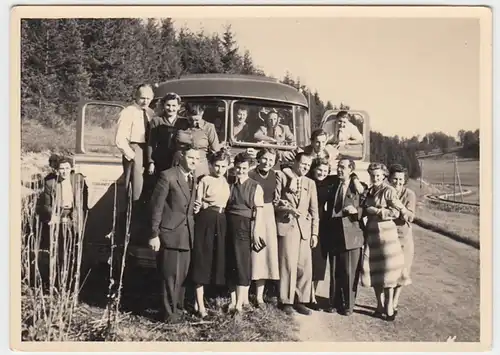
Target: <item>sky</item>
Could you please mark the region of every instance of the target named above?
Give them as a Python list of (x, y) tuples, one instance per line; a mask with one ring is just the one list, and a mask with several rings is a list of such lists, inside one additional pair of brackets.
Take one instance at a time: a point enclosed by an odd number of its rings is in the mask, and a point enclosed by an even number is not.
[(176, 28), (186, 26), (193, 31), (203, 30), (209, 33), (217, 32), (222, 33), (225, 25), (231, 25), (242, 54), (245, 49), (249, 50), (255, 63), (268, 74), (281, 79), (287, 71), (307, 86), (318, 91), (323, 101), (330, 100), (334, 105), (342, 102), (354, 109), (367, 111), (370, 117), (372, 130), (378, 131), (386, 135), (398, 135), (404, 138), (440, 130), (454, 137), (460, 129), (473, 130), (479, 128), (479, 47), (480, 41), (479, 20), (470, 18), (352, 18), (270, 18), (222, 18), (173, 18)]

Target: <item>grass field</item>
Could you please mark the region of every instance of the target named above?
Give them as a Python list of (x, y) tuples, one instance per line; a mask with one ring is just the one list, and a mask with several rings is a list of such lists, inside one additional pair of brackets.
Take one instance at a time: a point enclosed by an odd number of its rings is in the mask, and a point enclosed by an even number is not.
[[(445, 160), (437, 158), (428, 158), (426, 159), (421, 159), (422, 167), (422, 178), (427, 182), (438, 185), (449, 185), (445, 188), (449, 191), (453, 192), (454, 176), (454, 161), (447, 159)], [(480, 194), (479, 190), (480, 174), (480, 165), (478, 160), (471, 160), (459, 159), (457, 163), (457, 167), (463, 189), (473, 191), (472, 194), (464, 196), (464, 202), (479, 203)], [(456, 192), (459, 192), (458, 182), (457, 180)], [(461, 201), (460, 196), (456, 200)]]

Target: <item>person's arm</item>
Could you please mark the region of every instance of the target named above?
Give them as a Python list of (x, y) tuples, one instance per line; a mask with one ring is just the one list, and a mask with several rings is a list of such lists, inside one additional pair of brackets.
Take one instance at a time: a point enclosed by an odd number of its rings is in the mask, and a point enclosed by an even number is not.
[(132, 160), (135, 156), (135, 152), (130, 146), (130, 136), (132, 128), (133, 116), (130, 111), (126, 107), (121, 113), (117, 124), (117, 128), (115, 138), (115, 142), (116, 146), (125, 157), (128, 160)]
[(55, 183), (51, 180), (47, 180), (45, 184), (44, 188), (39, 197), (37, 201), (37, 212), (43, 222), (47, 222), (50, 221), (52, 213), (52, 205), (53, 199), (52, 197)]
[(284, 127), (285, 127), (284, 131), (285, 137), (285, 142), (289, 143), (290, 144), (294, 144), (295, 142), (295, 138), (290, 128), (291, 127), (289, 127), (285, 125)]
[(317, 190), (316, 186), (313, 181), (309, 187), (310, 192), (309, 207), (309, 213), (311, 217), (311, 235), (313, 239), (311, 242), (311, 247), (316, 247), (317, 242), (317, 238), (319, 231), (319, 214), (318, 207)]
[(203, 202), (203, 198), (205, 193), (205, 187), (206, 187), (204, 178), (202, 178), (199, 182), (196, 189), (196, 194), (194, 204), (194, 213), (196, 214), (201, 210)]
[(392, 220), (397, 218), (400, 216), (400, 212), (404, 207), (401, 201), (397, 198), (397, 194), (394, 188), (387, 188), (384, 192), (383, 197), (386, 202), (386, 207), (379, 207), (376, 214), (383, 220)]
[(205, 126), (205, 133), (207, 137), (209, 144), (209, 148), (212, 152), (216, 152), (220, 150), (220, 145), (216, 129), (214, 125), (210, 123), (206, 123)]
[(259, 141), (263, 141), (267, 142), (276, 143), (276, 139), (268, 136), (266, 134), (266, 128), (262, 126), (256, 131), (253, 138)]
[(149, 132), (147, 146), (147, 160), (148, 164), (154, 164), (154, 161), (152, 157), (153, 152), (157, 145), (157, 135), (156, 120), (154, 117), (150, 122), (149, 128)]
[(259, 232), (262, 230), (262, 226), (265, 224), (264, 220), (265, 216), (263, 214), (264, 196), (262, 187), (259, 185), (257, 185), (255, 190), (254, 197), (255, 214), (253, 223), (252, 228), (253, 243), (260, 247), (260, 240), (264, 240), (266, 242), (265, 238), (265, 234)]
[(347, 144), (361, 144), (365, 141), (363, 136), (355, 125), (351, 123), (347, 128), (346, 126), (348, 137), (347, 141), (344, 142)]
[(151, 229), (152, 233), (149, 239), (153, 239), (159, 236), (159, 229), (162, 218), (164, 208), (169, 191), (169, 187), (170, 183), (168, 177), (164, 175), (161, 175), (157, 182), (153, 191), (150, 203), (151, 207)]
[(405, 209), (402, 211), (403, 217), (404, 215), (405, 220), (411, 223), (414, 219), (416, 210), (416, 196), (414, 192), (410, 190), (406, 190), (408, 191), (407, 201), (405, 205)]

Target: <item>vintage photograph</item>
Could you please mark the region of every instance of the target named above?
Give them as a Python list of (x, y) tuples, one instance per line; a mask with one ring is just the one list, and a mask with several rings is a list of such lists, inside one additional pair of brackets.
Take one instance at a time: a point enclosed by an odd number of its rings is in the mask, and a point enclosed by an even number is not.
[(196, 18), (163, 6), (162, 11), (103, 16), (99, 10), (68, 16), (32, 15), (19, 18), (21, 218), (20, 241), (20, 342), (450, 342), (479, 343), (483, 332), (481, 308), (491, 295), (481, 293), (481, 246), (492, 240), (491, 232), (479, 233), (485, 164), (481, 164), (484, 134), (480, 108), (485, 90), (481, 76), (481, 22), (477, 11), (451, 17), (444, 9), (431, 15), (379, 16), (322, 16), (320, 9), (315, 17), (295, 11), (293, 16), (250, 16), (241, 10), (231, 17), (195, 6)]

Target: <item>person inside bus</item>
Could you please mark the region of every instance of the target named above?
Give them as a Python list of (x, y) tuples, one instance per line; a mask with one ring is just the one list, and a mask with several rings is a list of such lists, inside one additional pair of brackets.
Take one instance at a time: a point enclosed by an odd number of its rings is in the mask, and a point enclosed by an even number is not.
[(276, 109), (273, 109), (267, 113), (263, 115), (265, 125), (261, 126), (254, 134), (254, 139), (260, 142), (279, 144), (283, 145), (284, 144), (290, 145), (294, 144), (295, 140), (294, 136), (292, 132), (288, 126), (280, 123), (281, 117)]
[(328, 144), (333, 144), (337, 150), (338, 149), (347, 145), (355, 145), (362, 144), (364, 140), (363, 136), (356, 126), (349, 121), (349, 115), (347, 111), (341, 111), (337, 113), (335, 123), (335, 133), (328, 140)]
[[(176, 140), (177, 151), (179, 151), (183, 146), (192, 145), (199, 151), (199, 162), (196, 171), (198, 176), (208, 175), (210, 172), (207, 156), (209, 151), (213, 153), (219, 151), (221, 148), (215, 125), (204, 120), (202, 117), (204, 113), (204, 108), (201, 104), (188, 102), (186, 105), (186, 112), (188, 116), (189, 128), (182, 130), (178, 130)], [(174, 161), (174, 165), (177, 165), (179, 157), (177, 152)]]
[(188, 120), (178, 117), (178, 113), (181, 103), (181, 97), (175, 93), (167, 93), (160, 101), (159, 106), (161, 113), (153, 118), (150, 123), (150, 129), (148, 143), (148, 173), (151, 175), (156, 172), (156, 174), (171, 167), (174, 151), (174, 139), (178, 130), (188, 128)]
[(232, 133), (235, 140), (238, 141), (249, 142), (252, 138), (249, 124), (247, 123), (248, 113), (248, 107), (243, 105), (236, 105), (235, 108), (235, 113), (233, 123), (233, 131)]

